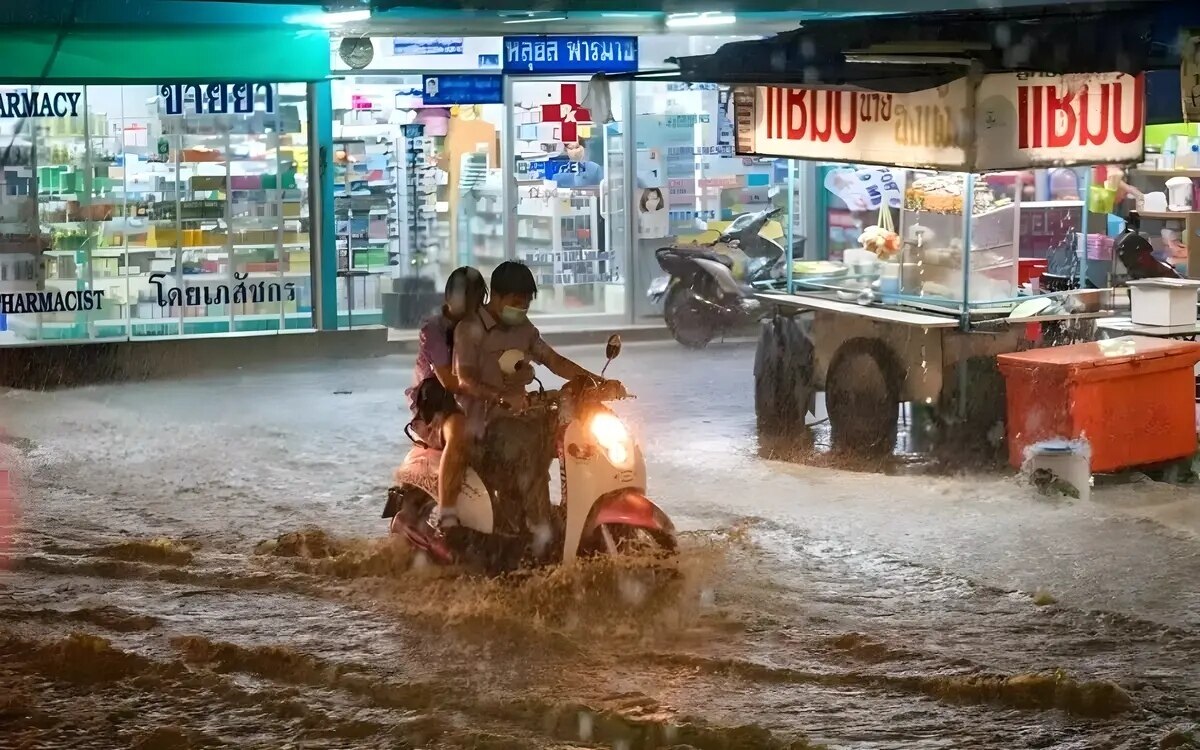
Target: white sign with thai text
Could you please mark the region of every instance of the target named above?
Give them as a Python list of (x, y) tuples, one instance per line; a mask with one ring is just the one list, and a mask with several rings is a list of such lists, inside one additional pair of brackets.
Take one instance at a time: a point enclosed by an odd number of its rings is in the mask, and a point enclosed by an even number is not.
[(1056, 75), (1019, 73), (988, 75), (981, 82), (977, 97), (978, 118), (976, 170), (983, 171), (1054, 165), (1117, 164), (1137, 162), (1142, 159), (1144, 148), (1144, 78), (1120, 74)]
[[(964, 79), (937, 89), (907, 94), (889, 94), (861, 91), (843, 91), (765, 86), (755, 87), (753, 125), (753, 151), (759, 154), (841, 162), (887, 164), (953, 169), (961, 167), (967, 157), (964, 149), (968, 87)], [(739, 140), (747, 117), (737, 117)]]
[(977, 92), (975, 158), (969, 159), (969, 87), (965, 78), (936, 89), (904, 94), (760, 86), (735, 98), (738, 152), (826, 161), (877, 164), (965, 171), (1016, 169), (1055, 164), (1127, 163), (1141, 160), (1144, 142), (1144, 87), (1142, 78), (1118, 74), (1063, 76), (1039, 74), (1002, 74), (985, 76)]

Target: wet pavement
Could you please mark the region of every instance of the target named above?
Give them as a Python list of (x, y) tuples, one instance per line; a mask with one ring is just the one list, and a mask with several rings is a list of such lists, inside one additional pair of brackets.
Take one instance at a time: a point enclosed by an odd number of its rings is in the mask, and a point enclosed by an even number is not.
[[(763, 460), (753, 426), (750, 346), (727, 343), (700, 353), (655, 343), (629, 346), (610, 371), (640, 397), (618, 407), (647, 450), (652, 494), (683, 530), (682, 553), (670, 572), (643, 561), (599, 562), (507, 580), (479, 580), (427, 569), (385, 536), (380, 511), (391, 468), (407, 448), (400, 431), (411, 359), (396, 357), (49, 393), (0, 393), (3, 456), (14, 465), (20, 526), (0, 580), (0, 748), (235, 747), (604, 748), (1127, 748), (1188, 747), (1200, 702), (1200, 489), (1144, 482), (1096, 488), (1089, 502), (1046, 499), (1005, 473), (879, 475)], [(598, 368), (598, 347), (568, 353)]]

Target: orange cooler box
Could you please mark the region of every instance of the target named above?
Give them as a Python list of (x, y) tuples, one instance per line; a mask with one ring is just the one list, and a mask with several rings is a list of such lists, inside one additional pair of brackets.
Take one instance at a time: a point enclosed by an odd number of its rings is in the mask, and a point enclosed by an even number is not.
[(1020, 468), (1027, 446), (1052, 438), (1085, 439), (1091, 446), (1091, 471), (1104, 472), (1184, 458), (1197, 452), (1194, 364), (1200, 360), (1200, 343), (1132, 336), (1082, 344), (1039, 349), (997, 356), (999, 367), (1005, 378), (1007, 393), (1007, 434), (1010, 464)]

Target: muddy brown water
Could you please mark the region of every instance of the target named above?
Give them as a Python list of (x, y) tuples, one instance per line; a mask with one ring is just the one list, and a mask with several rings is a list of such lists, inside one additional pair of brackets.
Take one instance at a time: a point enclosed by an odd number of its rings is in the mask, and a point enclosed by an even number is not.
[[(20, 522), (0, 576), (0, 748), (568, 748), (839, 749), (1041, 748), (1134, 750), (1196, 746), (1188, 733), (1200, 716), (1200, 617), (1161, 618), (1058, 603), (1054, 594), (1017, 590), (787, 521), (678, 505), (668, 508), (686, 530), (677, 561), (606, 561), (494, 580), (433, 568), (378, 532), (386, 460), (371, 454), (389, 426), (348, 439), (349, 427), (317, 435), (299, 425), (377, 412), (396, 399), (395, 387), (373, 395), (359, 382), (345, 398), (305, 374), (271, 378), (191, 383), (188, 388), (203, 410), (163, 407), (171, 384), (113, 387), (57, 396), (10, 393), (6, 406), (12, 438), (1, 443), (20, 480)], [(717, 471), (698, 429), (686, 443), (650, 446), (663, 463), (685, 450), (695, 458), (695, 487), (671, 478), (685, 498)], [(1199, 565), (1191, 541), (1163, 539), (1185, 577)], [(634, 420), (643, 427), (667, 420), (649, 398)], [(748, 444), (731, 467), (753, 467), (755, 446)], [(288, 400), (258, 401), (282, 386), (295, 391)], [(734, 423), (717, 422), (723, 440)]]

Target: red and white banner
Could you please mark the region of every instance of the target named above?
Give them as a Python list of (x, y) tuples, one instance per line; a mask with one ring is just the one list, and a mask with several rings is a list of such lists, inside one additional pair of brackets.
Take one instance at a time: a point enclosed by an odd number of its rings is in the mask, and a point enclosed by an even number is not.
[(762, 86), (738, 91), (735, 100), (738, 153), (801, 158), (824, 161), (879, 164), (964, 171), (1019, 169), (1039, 166), (1138, 162), (1142, 157), (1144, 142), (1144, 85), (1141, 76), (1106, 74), (1063, 76), (1021, 73), (984, 76), (976, 95), (975, 158), (969, 160), (971, 129), (968, 125), (970, 87), (965, 78), (935, 89), (905, 94)]

